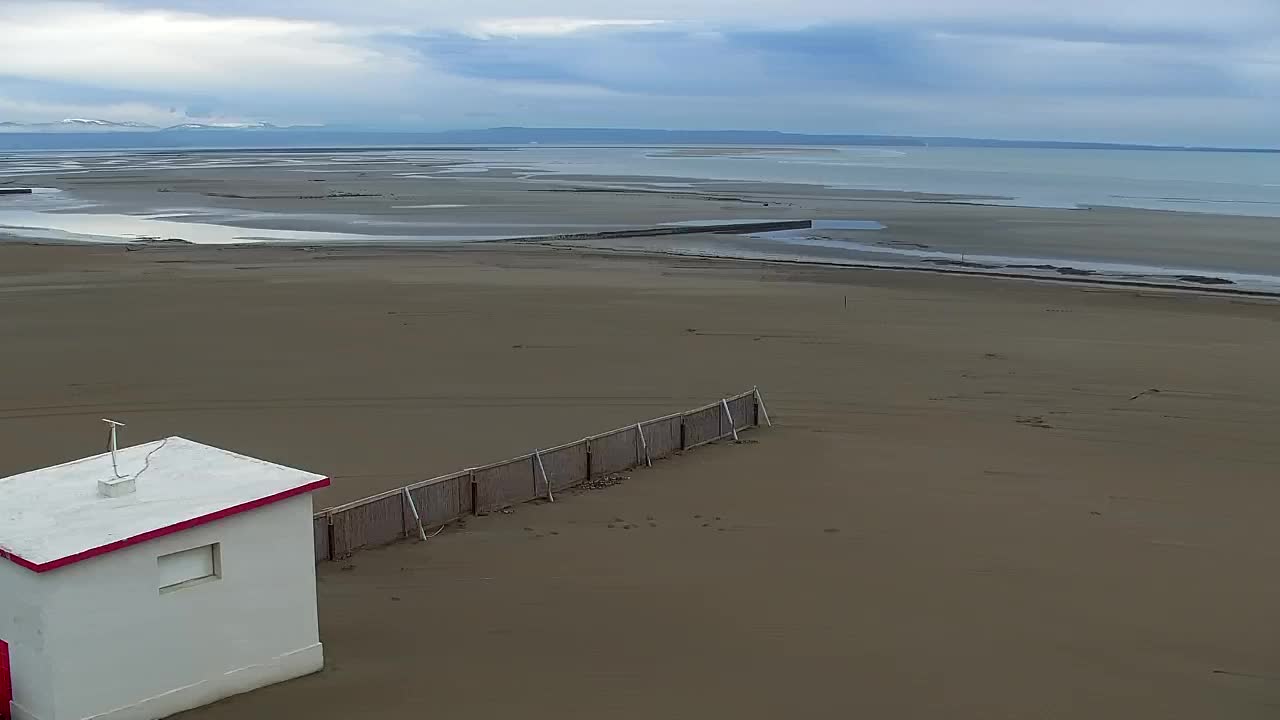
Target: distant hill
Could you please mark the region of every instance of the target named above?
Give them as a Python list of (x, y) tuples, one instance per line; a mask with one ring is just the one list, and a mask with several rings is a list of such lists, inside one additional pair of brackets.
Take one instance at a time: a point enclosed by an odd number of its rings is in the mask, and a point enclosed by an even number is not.
[(446, 145), (692, 145), (946, 147), (1257, 152), (1280, 152), (1276, 149), (1190, 147), (1059, 141), (1028, 141), (972, 138), (842, 134), (806, 134), (766, 131), (712, 130), (708, 131), (587, 128), (529, 128), (515, 127), (427, 132), (325, 127), (278, 127), (266, 123), (186, 124), (162, 129), (137, 123), (116, 123), (98, 120), (69, 119), (56, 123), (29, 125), (0, 122), (0, 150), (216, 149), (401, 148)]
[[(70, 118), (55, 122), (33, 123), (0, 122), (0, 134), (65, 134), (134, 133), (145, 132), (160, 133), (202, 131), (251, 131), (309, 129), (300, 127), (281, 127), (263, 122), (223, 123), (188, 123), (167, 127), (162, 127), (136, 122), (120, 122), (97, 119)], [(99, 140), (99, 142), (110, 143), (110, 140)]]

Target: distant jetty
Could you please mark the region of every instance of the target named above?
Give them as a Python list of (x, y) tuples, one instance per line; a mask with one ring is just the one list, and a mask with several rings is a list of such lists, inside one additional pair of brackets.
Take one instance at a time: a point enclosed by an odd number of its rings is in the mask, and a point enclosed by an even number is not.
[(560, 242), (571, 241), (589, 241), (692, 234), (710, 234), (727, 233), (742, 234), (813, 228), (814, 224), (813, 220), (768, 220), (679, 225), (672, 225), (583, 233), (505, 238), (499, 239), (474, 241), (470, 244), (538, 243), (552, 241)]
[(33, 193), (33, 189), (29, 188), (0, 188), (0, 195), (28, 195)]

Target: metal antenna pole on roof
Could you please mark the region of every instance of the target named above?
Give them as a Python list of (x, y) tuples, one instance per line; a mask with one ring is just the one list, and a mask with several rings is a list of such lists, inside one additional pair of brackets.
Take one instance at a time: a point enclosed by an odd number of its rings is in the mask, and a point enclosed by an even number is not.
[(101, 420), (110, 426), (109, 448), (113, 469), (113, 473), (116, 478), (121, 478), (125, 477), (119, 474), (117, 460), (117, 428), (126, 426), (124, 423), (105, 418)]

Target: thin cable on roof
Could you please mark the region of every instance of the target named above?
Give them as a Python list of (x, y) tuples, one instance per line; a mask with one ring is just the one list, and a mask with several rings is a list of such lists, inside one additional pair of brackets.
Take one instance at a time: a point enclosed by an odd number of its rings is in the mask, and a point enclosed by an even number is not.
[(165, 438), (158, 446), (150, 451), (145, 457), (143, 466), (139, 472), (134, 475), (135, 482), (149, 467), (152, 456), (156, 454), (160, 450), (167, 444), (169, 438)]

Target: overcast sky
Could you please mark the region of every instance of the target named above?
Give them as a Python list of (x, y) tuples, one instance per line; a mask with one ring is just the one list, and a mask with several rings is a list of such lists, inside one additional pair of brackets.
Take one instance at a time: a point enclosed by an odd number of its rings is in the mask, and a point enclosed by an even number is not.
[(772, 129), (796, 131), (952, 135), (1205, 144), (1280, 146), (1280, 0), (112, 0), (101, 2), (0, 0), (0, 120), (39, 121), (85, 117), (167, 124), (195, 121), (263, 120), (283, 124), (352, 124), (438, 129), (504, 125)]

